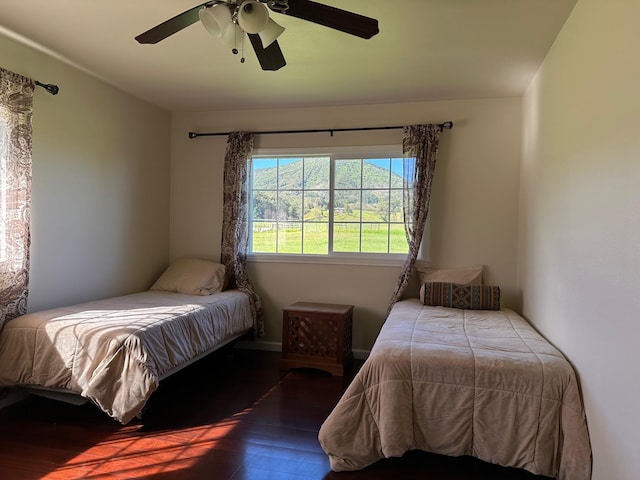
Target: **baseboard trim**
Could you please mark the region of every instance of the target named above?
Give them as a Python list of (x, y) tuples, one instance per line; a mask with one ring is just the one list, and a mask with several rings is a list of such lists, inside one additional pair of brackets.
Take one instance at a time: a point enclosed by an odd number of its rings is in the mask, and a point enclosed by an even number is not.
[(351, 351), (353, 351), (354, 358), (357, 359), (362, 360), (366, 360), (371, 352), (368, 350), (355, 349)]
[[(261, 341), (258, 340), (254, 341), (240, 341), (235, 344), (235, 348), (253, 350), (271, 351), (282, 352), (282, 346), (281, 342), (273, 342)], [(355, 359), (364, 360), (368, 358), (370, 351), (366, 350), (356, 349), (351, 350)]]
[(281, 343), (277, 342), (253, 341), (249, 340), (247, 341), (241, 341), (237, 342), (234, 346), (235, 348), (251, 350), (274, 351), (281, 352)]

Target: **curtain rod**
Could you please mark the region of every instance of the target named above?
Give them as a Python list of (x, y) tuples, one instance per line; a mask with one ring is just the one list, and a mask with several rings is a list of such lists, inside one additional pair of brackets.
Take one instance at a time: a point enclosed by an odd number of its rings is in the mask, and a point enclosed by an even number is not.
[[(253, 133), (262, 135), (273, 134), (307, 133), (330, 133), (331, 137), (336, 132), (361, 131), (379, 130), (402, 129), (405, 127), (401, 126), (388, 126), (386, 127), (372, 127), (350, 128), (326, 129), (293, 130), (264, 131), (254, 132)], [(202, 136), (225, 136), (230, 134), (232, 132), (201, 133), (190, 131), (188, 134), (189, 138), (192, 139)], [(453, 121), (448, 121), (437, 124), (441, 132), (445, 129), (453, 129)]]
[(59, 92), (59, 88), (57, 85), (51, 84), (45, 84), (35, 80), (35, 84), (43, 88), (48, 92), (53, 95), (57, 95)]

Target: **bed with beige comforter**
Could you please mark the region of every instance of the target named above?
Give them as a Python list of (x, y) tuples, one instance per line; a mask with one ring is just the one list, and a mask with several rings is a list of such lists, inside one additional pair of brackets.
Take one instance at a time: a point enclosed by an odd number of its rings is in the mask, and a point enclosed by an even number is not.
[(563, 355), (543, 338), (521, 317), (511, 310), (483, 311), (424, 306), (416, 299), (397, 302), (383, 327), (369, 357), (321, 428), (318, 436), (334, 471), (361, 469), (385, 457), (398, 457), (412, 449), (453, 456), (469, 455), (492, 463), (525, 469), (533, 473), (565, 480), (589, 480), (591, 473), (591, 452), (585, 416), (575, 372)]
[(210, 295), (188, 295), (163, 291), (149, 291), (24, 315), (7, 322), (0, 333), (0, 386), (19, 386), (43, 388), (49, 390), (75, 393), (90, 400), (110, 416), (124, 424), (139, 414), (161, 379), (165, 377), (249, 331), (254, 323), (248, 296), (236, 289)]

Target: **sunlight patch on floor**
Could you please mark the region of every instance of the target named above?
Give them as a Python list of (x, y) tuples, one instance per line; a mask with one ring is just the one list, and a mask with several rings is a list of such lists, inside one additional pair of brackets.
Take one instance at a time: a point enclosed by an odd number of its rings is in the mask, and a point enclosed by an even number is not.
[(220, 447), (219, 442), (239, 423), (240, 419), (235, 417), (215, 424), (153, 433), (141, 433), (139, 437), (125, 436), (115, 434), (83, 452), (43, 478), (48, 479), (64, 478), (69, 479), (95, 479), (110, 477), (114, 474), (123, 475), (130, 479), (146, 478), (150, 475), (172, 472), (189, 468), (210, 451)]

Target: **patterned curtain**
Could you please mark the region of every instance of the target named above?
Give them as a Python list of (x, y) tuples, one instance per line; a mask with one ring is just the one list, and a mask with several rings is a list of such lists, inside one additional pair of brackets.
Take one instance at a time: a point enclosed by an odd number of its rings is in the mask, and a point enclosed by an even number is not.
[(248, 222), (247, 182), (249, 165), (253, 148), (253, 134), (246, 132), (232, 132), (228, 137), (224, 168), (223, 220), (222, 235), (221, 263), (225, 265), (228, 284), (248, 294), (250, 299), (254, 318), (254, 337), (260, 337), (264, 335), (264, 324), (262, 304), (246, 272), (246, 258), (249, 245)]
[(403, 209), (406, 235), (409, 246), (409, 251), (400, 274), (387, 311), (387, 317), (393, 306), (402, 296), (409, 282), (415, 263), (421, 243), (428, 214), (432, 182), (435, 169), (441, 128), (437, 125), (422, 125), (406, 126), (403, 130), (404, 186), (403, 185), (404, 194)]
[(29, 271), (30, 221), (32, 132), (31, 120), (32, 112), (32, 103), (35, 83), (30, 79), (0, 68), (0, 215), (0, 330), (6, 321), (26, 313)]

